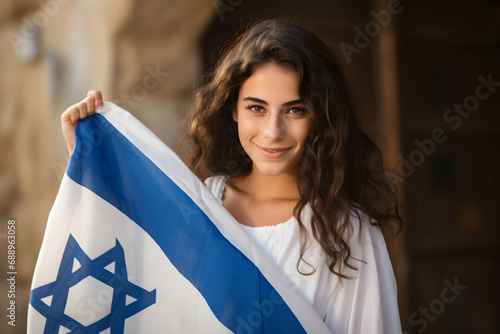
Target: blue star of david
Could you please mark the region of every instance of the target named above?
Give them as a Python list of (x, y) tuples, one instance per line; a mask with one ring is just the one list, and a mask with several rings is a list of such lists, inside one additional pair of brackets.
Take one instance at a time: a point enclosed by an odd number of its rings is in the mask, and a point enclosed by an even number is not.
[[(155, 303), (156, 299), (156, 289), (149, 292), (138, 286), (128, 281), (123, 248), (117, 240), (114, 247), (92, 261), (85, 253), (78, 244), (74, 237), (70, 235), (63, 255), (57, 276), (56, 281), (31, 290), (30, 303), (39, 313), (47, 319), (44, 330), (44, 334), (53, 333), (58, 333), (61, 325), (75, 333), (98, 333), (109, 328), (112, 334), (120, 334), (124, 332), (125, 319), (141, 311)], [(110, 314), (92, 324), (85, 326), (64, 313), (70, 288), (90, 276), (111, 287), (113, 291)], [(104, 268), (115, 261), (115, 274)], [(75, 258), (82, 266), (73, 272), (73, 264)], [(126, 305), (126, 295), (136, 298), (133, 302)], [(41, 300), (52, 295), (50, 306)]]

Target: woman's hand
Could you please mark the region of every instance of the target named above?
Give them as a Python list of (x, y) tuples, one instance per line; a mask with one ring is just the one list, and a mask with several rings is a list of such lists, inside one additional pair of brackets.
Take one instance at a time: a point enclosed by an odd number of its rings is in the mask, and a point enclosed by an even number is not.
[(87, 97), (78, 103), (73, 105), (69, 107), (62, 113), (61, 118), (62, 131), (70, 154), (72, 153), (75, 145), (75, 132), (78, 121), (94, 114), (95, 110), (102, 105), (102, 95), (100, 91), (96, 90), (92, 90), (88, 92)]

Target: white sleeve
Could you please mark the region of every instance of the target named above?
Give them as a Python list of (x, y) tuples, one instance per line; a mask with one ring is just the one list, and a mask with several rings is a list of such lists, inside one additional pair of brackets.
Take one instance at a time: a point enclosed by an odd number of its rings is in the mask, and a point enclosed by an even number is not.
[(205, 179), (204, 183), (216, 198), (222, 203), (222, 199), (221, 201), (222, 196), (228, 176), (218, 175), (220, 176), (212, 176)]
[[(402, 333), (397, 300), (397, 288), (394, 273), (382, 233), (378, 227), (370, 225), (365, 220), (359, 227), (359, 220), (351, 217), (353, 225), (352, 233), (348, 240), (351, 251), (350, 263), (356, 267), (358, 271), (347, 269), (343, 273), (353, 279), (342, 279), (342, 285), (332, 293), (329, 312), (324, 321), (336, 322), (331, 328), (342, 328), (342, 333), (355, 334), (367, 333), (378, 334), (398, 334)], [(353, 259), (363, 260), (358, 261)]]

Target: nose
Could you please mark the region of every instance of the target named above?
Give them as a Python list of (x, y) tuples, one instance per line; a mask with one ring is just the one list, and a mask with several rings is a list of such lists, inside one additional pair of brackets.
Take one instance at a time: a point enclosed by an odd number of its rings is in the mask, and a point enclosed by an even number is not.
[(285, 133), (285, 126), (284, 121), (280, 115), (274, 115), (270, 113), (266, 119), (263, 130), (263, 134), (264, 138), (270, 142), (276, 142), (283, 138)]

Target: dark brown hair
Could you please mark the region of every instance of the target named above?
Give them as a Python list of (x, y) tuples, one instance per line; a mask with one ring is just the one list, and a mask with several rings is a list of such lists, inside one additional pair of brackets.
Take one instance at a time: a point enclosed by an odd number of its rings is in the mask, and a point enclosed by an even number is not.
[(265, 20), (256, 23), (228, 43), (215, 67), (206, 73), (195, 93), (193, 108), (188, 119), (190, 127), (188, 133), (192, 146), (188, 163), (200, 179), (215, 175), (231, 175), (250, 172), (253, 164), (242, 148), (238, 138), (237, 126), (231, 115), (236, 106), (240, 87), (259, 65), (270, 62), (295, 69), (300, 77), (299, 94), (306, 107), (310, 126), (297, 176), (297, 186), (301, 197), (293, 211), (301, 230), (301, 256), (297, 264), (298, 269), (305, 251), (307, 232), (301, 218), (302, 210), (309, 204), (311, 209), (311, 231), (326, 254), (330, 271), (342, 277), (341, 270), (343, 265), (356, 269), (347, 262), (350, 257), (350, 249), (344, 238), (353, 208), (361, 222), (360, 211), (369, 216), (369, 223), (383, 227), (401, 226), (402, 220), (398, 212), (398, 197), (385, 179), (381, 151), (358, 125), (350, 89), (339, 63), (330, 49), (315, 35), (294, 25), (277, 20)]

